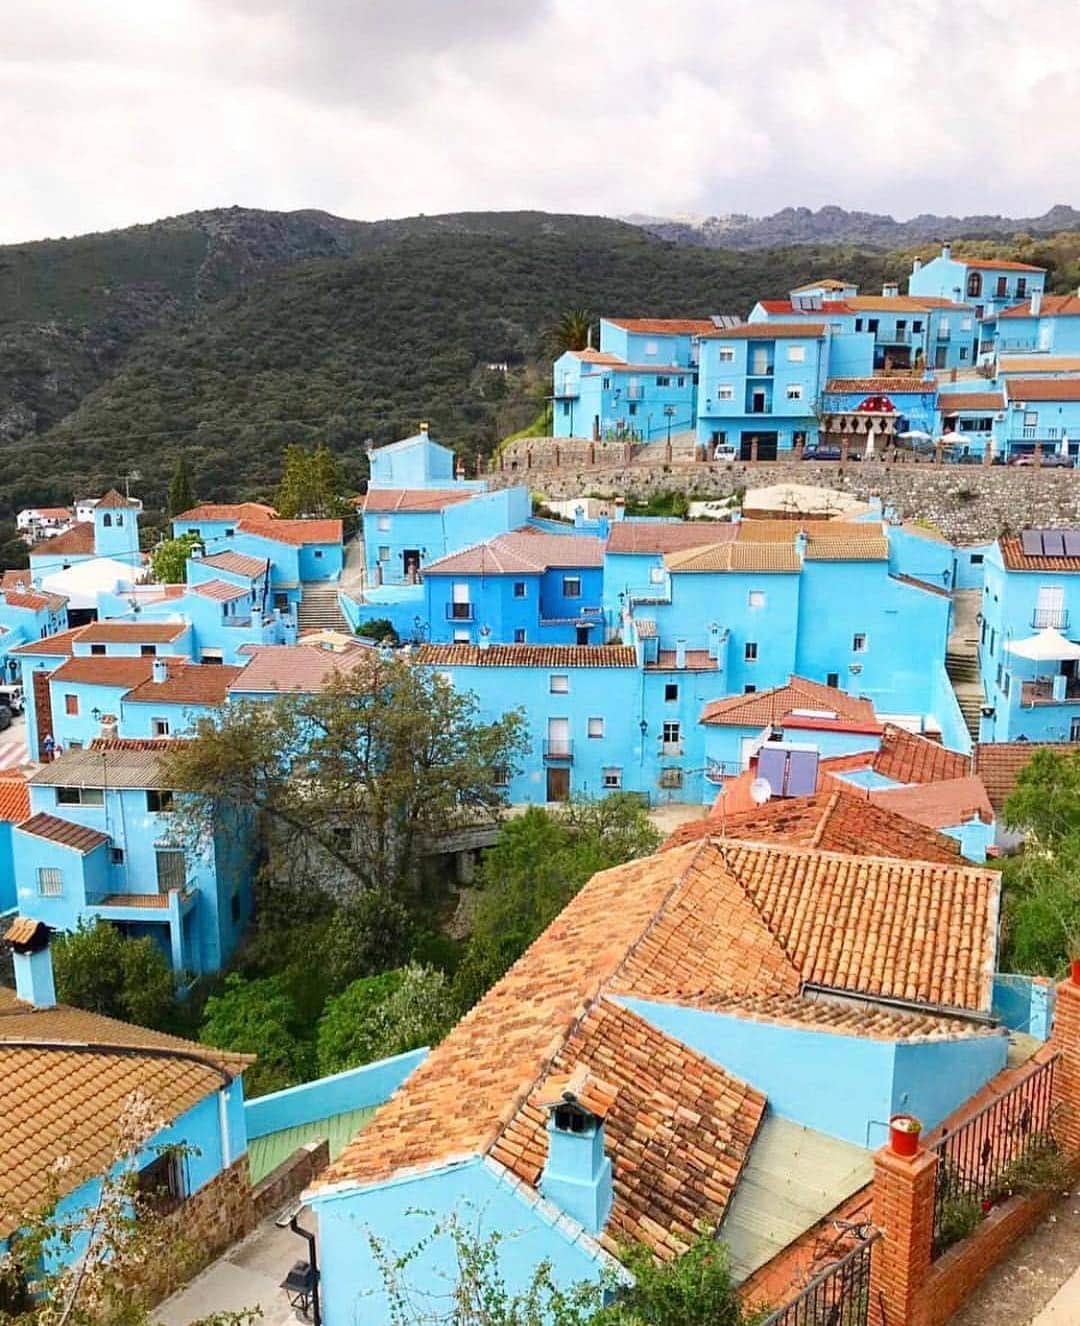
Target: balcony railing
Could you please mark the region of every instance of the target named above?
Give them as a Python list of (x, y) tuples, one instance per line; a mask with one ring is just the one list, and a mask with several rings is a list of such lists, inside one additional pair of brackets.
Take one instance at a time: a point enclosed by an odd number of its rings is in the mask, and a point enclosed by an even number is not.
[(936, 337), (938, 341), (947, 341), (951, 339), (951, 328), (939, 326), (937, 329)]
[(891, 332), (880, 330), (876, 338), (879, 343), (886, 344), (909, 344), (911, 340), (911, 332), (907, 329), (895, 329)]
[(1069, 618), (1069, 613), (1067, 609), (1059, 608), (1035, 608), (1032, 613), (1031, 626), (1036, 629), (1052, 628), (1062, 630), (1067, 629)]
[(1080, 702), (1080, 678), (1066, 677), (1064, 687), (1058, 682), (1058, 695), (1054, 694), (1054, 680), (1049, 678), (1041, 678), (1034, 681), (1023, 681), (1021, 703), (1029, 706)]
[(573, 762), (573, 742), (569, 739), (546, 739), (543, 744), (543, 758), (549, 762)]
[(626, 398), (631, 401), (639, 401), (643, 399), (644, 395), (644, 386), (636, 385), (638, 386), (628, 386), (625, 391)]
[(474, 620), (474, 606), (470, 603), (447, 603), (445, 607), (446, 620), (470, 622)]
[(225, 615), (223, 618), (223, 625), (230, 627), (250, 627), (252, 623), (252, 617), (249, 615)]
[(556, 387), (554, 394), (557, 399), (575, 399), (579, 397), (580, 393), (579, 383), (565, 382)]

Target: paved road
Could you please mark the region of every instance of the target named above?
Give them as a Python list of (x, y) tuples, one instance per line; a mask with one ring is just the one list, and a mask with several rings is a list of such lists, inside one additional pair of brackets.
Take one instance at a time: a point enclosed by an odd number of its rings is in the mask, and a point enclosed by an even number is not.
[(0, 733), (0, 770), (16, 768), (26, 764), (29, 759), (25, 715), (14, 718), (10, 728)]

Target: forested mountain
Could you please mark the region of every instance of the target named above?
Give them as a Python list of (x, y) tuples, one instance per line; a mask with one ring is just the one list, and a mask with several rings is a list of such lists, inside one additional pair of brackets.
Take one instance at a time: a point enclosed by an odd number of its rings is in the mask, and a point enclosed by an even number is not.
[[(632, 315), (744, 314), (760, 294), (778, 295), (815, 276), (842, 274), (871, 290), (910, 270), (910, 254), (808, 244), (744, 253), (664, 241), (633, 225), (601, 218), (530, 213), (462, 214), (360, 224), (314, 211), (280, 214), (236, 208), (196, 213), (113, 233), (0, 248), (0, 517), (24, 506), (104, 489), (137, 466), (140, 493), (151, 506), (160, 501), (178, 451), (187, 450), (200, 498), (265, 494), (276, 480), (283, 444), (324, 439), (344, 456), (355, 480), (362, 478), (364, 443), (388, 443), (428, 418), (434, 434), (471, 456), (488, 453), (500, 438), (537, 418), (549, 379), (548, 327), (568, 308)], [(1058, 280), (1075, 282), (1080, 236), (1025, 242), (1022, 253), (1058, 264)], [(486, 367), (507, 362), (507, 374)]]

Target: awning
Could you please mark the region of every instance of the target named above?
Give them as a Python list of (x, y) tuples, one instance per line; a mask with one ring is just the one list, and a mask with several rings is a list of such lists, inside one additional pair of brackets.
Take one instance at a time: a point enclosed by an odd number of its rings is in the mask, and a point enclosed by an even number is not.
[(1005, 651), (1022, 658), (1037, 662), (1044, 662), (1080, 659), (1080, 644), (1073, 643), (1054, 628), (1045, 628), (1029, 638), (1006, 644)]

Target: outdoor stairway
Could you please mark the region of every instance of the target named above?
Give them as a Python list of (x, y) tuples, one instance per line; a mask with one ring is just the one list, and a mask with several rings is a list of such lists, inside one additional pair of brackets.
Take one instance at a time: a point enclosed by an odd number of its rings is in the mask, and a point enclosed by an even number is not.
[(946, 670), (952, 684), (966, 726), (974, 741), (978, 741), (980, 713), (984, 698), (978, 663), (978, 612), (981, 596), (978, 590), (955, 591), (953, 595), (954, 628), (947, 645)]
[(298, 611), (298, 632), (301, 637), (310, 633), (325, 630), (333, 630), (351, 633), (348, 623), (341, 611), (338, 602), (338, 584), (308, 583), (303, 586), (303, 592)]

